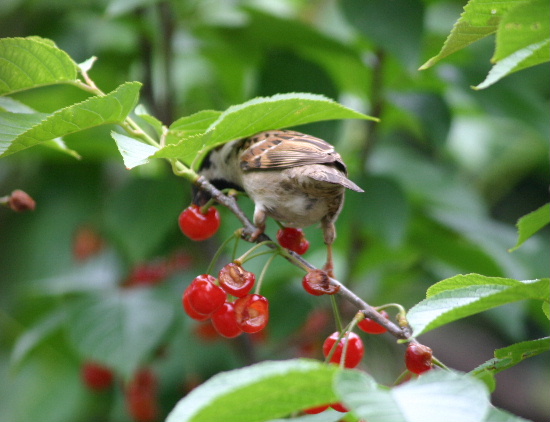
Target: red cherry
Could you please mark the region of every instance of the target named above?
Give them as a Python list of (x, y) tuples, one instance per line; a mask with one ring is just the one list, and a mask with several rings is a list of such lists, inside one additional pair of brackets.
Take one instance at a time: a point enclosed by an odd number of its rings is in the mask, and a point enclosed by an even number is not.
[(182, 212), (179, 217), (179, 225), (182, 232), (192, 240), (199, 241), (205, 240), (213, 236), (219, 228), (220, 224), (220, 216), (218, 210), (212, 206), (203, 214), (200, 207), (197, 205), (191, 205)]
[(320, 406), (307, 409), (304, 410), (304, 413), (309, 414), (318, 414), (328, 409), (329, 405), (322, 405)]
[(143, 263), (136, 265), (132, 270), (125, 284), (126, 286), (151, 285), (157, 284), (166, 278), (169, 274), (168, 266), (165, 261), (160, 260), (155, 262)]
[(212, 316), (212, 323), (217, 332), (221, 335), (228, 338), (232, 338), (236, 337), (242, 333), (242, 331), (238, 324), (237, 324), (235, 311), (233, 303), (225, 302)]
[(204, 274), (195, 278), (188, 288), (188, 303), (197, 313), (205, 315), (210, 315), (223, 305), (226, 300), (227, 295), (223, 289), (215, 284), (216, 280), (212, 275)]
[(340, 289), (340, 285), (332, 284), (328, 275), (326, 271), (320, 270), (310, 270), (304, 277), (302, 281), (302, 285), (305, 290), (309, 293), (313, 295), (318, 296), (326, 294), (331, 295), (337, 293)]
[(342, 403), (334, 403), (330, 405), (331, 408), (339, 412), (346, 413), (349, 411)]
[(238, 299), (234, 304), (237, 323), (243, 332), (250, 333), (255, 333), (264, 329), (268, 322), (269, 318), (269, 301), (264, 297), (257, 294), (250, 294)]
[(432, 356), (433, 356), (431, 348), (421, 344), (417, 343), (409, 343), (405, 355), (405, 361), (407, 369), (411, 372), (417, 374), (421, 374), (431, 369), (432, 367)]
[(214, 341), (219, 339), (219, 334), (211, 322), (212, 321), (207, 321), (196, 325), (193, 330), (194, 333), (197, 337), (206, 342)]
[(152, 371), (148, 369), (143, 369), (136, 374), (125, 390), (126, 403), (130, 414), (136, 422), (153, 422), (159, 419), (159, 407), (157, 399), (157, 391), (158, 385), (156, 377)]
[(182, 301), (184, 309), (188, 316), (198, 321), (205, 321), (209, 319), (211, 317), (207, 314), (203, 314), (199, 313), (193, 309), (189, 302), (189, 294), (191, 290), (190, 288), (187, 288), (184, 293), (183, 298), (182, 296)]
[[(360, 329), (365, 332), (371, 334), (381, 334), (386, 332), (387, 330), (386, 328), (375, 321), (369, 318), (365, 318), (357, 324)], [(386, 311), (383, 310), (379, 312), (383, 317), (389, 320), (389, 316)]]
[(295, 252), (300, 255), (306, 253), (310, 245), (304, 235), (303, 230), (295, 228), (286, 227), (281, 229), (277, 233), (277, 239), (280, 245), (287, 249), (291, 250)]
[(256, 277), (254, 273), (246, 271), (242, 266), (234, 263), (229, 263), (221, 269), (218, 278), (219, 278), (220, 286), (228, 293), (237, 297), (242, 297), (248, 294), (254, 285)]
[[(350, 331), (346, 336), (345, 334), (338, 344), (329, 362), (339, 364), (342, 359), (342, 355), (346, 342), (348, 343), (346, 356), (344, 366), (347, 368), (353, 368), (357, 366), (363, 358), (364, 352), (364, 346), (360, 337), (356, 334)], [(323, 345), (323, 353), (325, 357), (328, 357), (340, 334), (339, 332), (333, 332), (325, 341)]]
[(92, 362), (85, 362), (81, 370), (81, 375), (86, 386), (91, 389), (97, 391), (108, 389), (112, 385), (114, 377), (112, 370), (109, 368), (100, 364)]

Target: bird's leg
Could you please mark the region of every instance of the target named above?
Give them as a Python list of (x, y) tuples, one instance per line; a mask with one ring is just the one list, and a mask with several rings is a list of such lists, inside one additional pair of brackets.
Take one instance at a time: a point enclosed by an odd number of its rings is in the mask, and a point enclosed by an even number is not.
[(253, 242), (256, 241), (259, 236), (264, 233), (266, 225), (267, 213), (266, 215), (265, 209), (261, 206), (256, 205), (255, 209), (253, 219), (254, 224), (257, 228), (250, 236), (249, 240)]
[(336, 232), (335, 227), (333, 221), (323, 220), (322, 225), (324, 236), (324, 241), (327, 247), (327, 260), (324, 269), (330, 278), (334, 278), (334, 274), (333, 257), (332, 245), (334, 241), (336, 236)]
[(334, 278), (334, 271), (333, 273), (334, 268), (333, 263), (332, 244), (327, 244), (327, 259), (326, 263), (324, 267), (324, 271), (326, 272), (329, 277)]

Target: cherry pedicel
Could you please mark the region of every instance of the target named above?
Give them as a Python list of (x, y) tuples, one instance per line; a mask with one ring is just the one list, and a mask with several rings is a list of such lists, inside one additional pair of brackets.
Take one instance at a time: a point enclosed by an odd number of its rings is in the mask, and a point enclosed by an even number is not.
[(199, 241), (205, 240), (211, 237), (216, 233), (220, 226), (220, 216), (218, 210), (212, 206), (204, 213), (199, 205), (191, 205), (182, 212), (179, 217), (179, 225), (182, 232), (192, 240)]
[(184, 300), (187, 293), (187, 298), (188, 304), (196, 313), (204, 315), (210, 315), (223, 305), (226, 300), (227, 295), (223, 289), (215, 284), (216, 280), (212, 275), (204, 274), (195, 278), (184, 294)]
[(255, 333), (264, 329), (268, 322), (269, 318), (269, 301), (264, 297), (257, 294), (250, 294), (238, 299), (234, 304), (236, 319), (237, 323), (241, 330), (247, 333)]
[(310, 270), (304, 277), (302, 281), (302, 285), (305, 290), (309, 293), (316, 296), (324, 295), (325, 294), (332, 295), (336, 293), (340, 290), (340, 285), (332, 284), (328, 275), (326, 271), (320, 270)]
[(242, 266), (235, 263), (229, 263), (222, 268), (218, 276), (221, 287), (228, 293), (237, 297), (243, 297), (249, 293), (254, 285), (256, 277), (254, 273), (246, 271)]
[(300, 229), (287, 227), (280, 229), (277, 233), (277, 239), (280, 245), (285, 248), (293, 251), (300, 255), (302, 255), (306, 253), (310, 246), (309, 242), (305, 237), (303, 231)]
[[(369, 318), (365, 318), (357, 324), (360, 329), (365, 332), (371, 334), (381, 334), (387, 332), (386, 328), (375, 321)], [(379, 312), (383, 317), (389, 320), (389, 316), (386, 311), (383, 310)]]
[(81, 375), (84, 382), (87, 387), (93, 390), (98, 391), (104, 390), (110, 388), (113, 382), (114, 375), (111, 369), (107, 367), (97, 363), (91, 362), (86, 362), (82, 367), (81, 371)]
[(432, 367), (432, 358), (433, 356), (431, 348), (421, 344), (417, 343), (409, 343), (405, 355), (405, 361), (407, 369), (411, 372), (417, 374), (421, 374), (431, 369)]
[(237, 322), (235, 313), (234, 304), (229, 302), (226, 302), (212, 315), (211, 320), (214, 327), (217, 332), (224, 337), (228, 338), (232, 338), (236, 337), (242, 333), (242, 330)]
[[(337, 345), (335, 350), (330, 360), (331, 363), (340, 364), (345, 344), (348, 343), (344, 366), (347, 368), (353, 368), (357, 366), (363, 358), (364, 352), (364, 346), (360, 337), (356, 334), (350, 331), (348, 334), (343, 336), (341, 340)], [(333, 347), (338, 340), (340, 333), (338, 332), (333, 332), (325, 341), (323, 345), (323, 353), (325, 357), (328, 357)]]

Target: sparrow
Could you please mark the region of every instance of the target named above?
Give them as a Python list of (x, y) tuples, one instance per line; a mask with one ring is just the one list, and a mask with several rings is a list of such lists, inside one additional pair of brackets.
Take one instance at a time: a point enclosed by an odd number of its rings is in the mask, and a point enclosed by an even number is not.
[[(346, 188), (362, 193), (364, 191), (347, 177), (347, 168), (341, 157), (332, 145), (317, 137), (290, 130), (272, 130), (262, 132), (250, 137), (231, 141), (210, 151), (204, 159), (199, 169), (199, 174), (203, 176), (218, 189), (232, 188), (246, 193), (255, 204), (253, 221), (257, 229), (249, 238), (254, 241), (265, 229), (267, 217), (271, 217), (286, 227), (301, 228), (320, 223), (324, 236), (324, 241), (327, 246), (327, 261), (324, 269), (332, 278), (333, 270), (332, 245), (336, 236), (335, 223), (343, 207)], [(210, 198), (205, 191), (196, 191), (193, 202), (203, 206)]]

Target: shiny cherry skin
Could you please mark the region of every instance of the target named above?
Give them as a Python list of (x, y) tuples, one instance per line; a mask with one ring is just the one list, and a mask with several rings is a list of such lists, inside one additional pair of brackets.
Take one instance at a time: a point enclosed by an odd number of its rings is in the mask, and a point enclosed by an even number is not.
[(213, 236), (219, 229), (221, 222), (218, 210), (212, 206), (204, 213), (198, 205), (191, 205), (181, 213), (178, 220), (181, 231), (192, 240), (199, 241), (205, 240)]
[[(355, 368), (361, 361), (364, 355), (364, 346), (362, 340), (358, 335), (350, 331), (347, 335), (344, 335), (340, 342), (336, 345), (336, 349), (330, 360), (331, 363), (340, 364), (341, 361), (345, 343), (348, 343), (344, 366), (347, 368)], [(333, 347), (336, 343), (340, 334), (339, 332), (333, 332), (325, 341), (323, 345), (323, 353), (325, 357), (328, 357)]]

